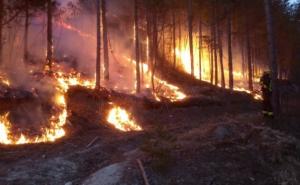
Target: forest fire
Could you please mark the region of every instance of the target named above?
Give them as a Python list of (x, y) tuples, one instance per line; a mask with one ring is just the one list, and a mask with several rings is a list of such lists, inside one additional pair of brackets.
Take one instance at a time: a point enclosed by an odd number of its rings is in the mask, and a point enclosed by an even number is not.
[(94, 89), (95, 88), (95, 84), (94, 80), (84, 79), (82, 78), (80, 73), (74, 73), (68, 74), (61, 72), (57, 72), (56, 74), (55, 72), (55, 77), (57, 80), (60, 88), (65, 92), (69, 89), (70, 86), (82, 86), (90, 89)]
[(0, 0), (0, 184), (20, 184), (24, 185), (39, 184), (81, 184), (85, 185), (102, 184), (178, 184), (182, 185), (217, 184), (247, 184), (300, 185), (300, 143), (300, 61), (300, 0), (124, 0)]
[[(153, 92), (152, 92), (154, 96), (157, 101), (162, 101), (162, 99), (167, 99), (172, 102), (179, 101), (184, 99), (188, 96), (180, 90), (180, 88), (166, 81), (161, 79), (156, 75), (155, 74), (153, 78), (154, 80), (154, 87), (155, 85)], [(146, 88), (150, 88), (151, 86), (151, 78), (152, 80), (150, 69), (148, 65), (149, 64), (142, 63), (143, 71), (144, 72), (143, 77), (144, 81), (144, 85)], [(126, 60), (132, 64), (136, 64), (136, 61), (128, 57), (124, 57)]]
[(107, 121), (110, 124), (115, 127), (115, 128), (124, 132), (133, 131), (140, 131), (143, 129), (138, 125), (137, 125), (133, 119), (132, 119), (130, 114), (124, 109), (118, 106), (114, 106), (109, 112), (108, 114)]
[(174, 102), (182, 100), (186, 98), (187, 96), (187, 95), (180, 91), (179, 87), (176, 86), (168, 83), (167, 81), (162, 80), (158, 78), (155, 78), (155, 82), (156, 80), (158, 85), (157, 86), (154, 95), (156, 100), (158, 101), (162, 101), (162, 98), (160, 97), (163, 97), (167, 99), (172, 102)]
[[(185, 46), (180, 49), (181, 48), (176, 48), (176, 57), (179, 61), (178, 67), (188, 74), (191, 74), (191, 59), (190, 54), (189, 47), (190, 46), (186, 45)], [(210, 83), (211, 81), (211, 66), (209, 56), (209, 52), (207, 48), (202, 48), (201, 55), (201, 80), (205, 81)], [(236, 70), (233, 73), (234, 79), (239, 82), (237, 86), (236, 83), (233, 89), (235, 91), (244, 92), (248, 94), (251, 94), (255, 100), (262, 100), (261, 94), (257, 92), (252, 92), (244, 87), (248, 86), (246, 80), (241, 72), (240, 72)], [(199, 53), (199, 49), (196, 45), (194, 48), (195, 55), (194, 53), (194, 76), (196, 79), (200, 79), (200, 74)], [(259, 79), (255, 78), (253, 80), (256, 86), (258, 85)], [(228, 69), (224, 69), (224, 73), (227, 77), (229, 73)], [(219, 81), (218, 86), (221, 87), (221, 83)], [(229, 87), (226, 83), (225, 87), (228, 89)]]
[(10, 86), (10, 82), (9, 81), (5, 76), (0, 73), (0, 83), (4, 84), (5, 85)]
[(55, 97), (55, 106), (59, 109), (59, 113), (56, 114), (58, 115), (53, 115), (49, 120), (49, 126), (44, 128), (40, 128), (40, 135), (32, 137), (31, 136), (27, 136), (25, 133), (21, 133), (19, 136), (15, 136), (15, 135), (11, 129), (12, 127), (10, 120), (8, 119), (9, 115), (9, 113), (5, 113), (4, 115), (0, 116), (0, 143), (3, 144), (9, 145), (32, 144), (39, 143), (52, 142), (64, 136), (65, 136), (65, 129), (64, 131), (63, 127), (65, 124), (67, 119), (67, 115), (66, 104), (64, 95), (57, 91), (57, 95)]
[(31, 144), (39, 143), (52, 142), (64, 136), (65, 134), (63, 127), (66, 121), (67, 115), (67, 114), (66, 110), (63, 110), (58, 116), (58, 117), (53, 116), (50, 120), (50, 128), (42, 128), (41, 131), (43, 134), (40, 136), (32, 137), (28, 137), (24, 134), (22, 134), (18, 137), (14, 135), (11, 130), (11, 124), (8, 118), (9, 114), (9, 113), (3, 114), (5, 115), (0, 116), (0, 143), (3, 144), (10, 145)]
[(62, 26), (61, 27), (70, 31), (76, 32), (79, 36), (86, 38), (92, 39), (95, 40), (96, 38), (92, 35), (84, 32), (63, 21), (61, 21), (57, 22), (59, 21), (56, 22), (58, 26)]

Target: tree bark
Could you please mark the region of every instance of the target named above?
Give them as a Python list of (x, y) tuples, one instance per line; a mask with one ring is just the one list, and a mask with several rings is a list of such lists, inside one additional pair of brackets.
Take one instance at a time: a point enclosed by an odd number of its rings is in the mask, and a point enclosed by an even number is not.
[(47, 64), (48, 70), (51, 74), (52, 73), (53, 57), (53, 44), (52, 27), (52, 0), (47, 0)]
[(154, 92), (155, 90), (155, 85), (154, 78), (156, 70), (156, 68), (158, 57), (158, 37), (157, 20), (157, 11), (155, 8), (153, 18), (153, 57), (154, 61), (153, 63), (151, 76), (152, 88)]
[(136, 92), (139, 93), (140, 93), (141, 88), (140, 85), (140, 58), (139, 35), (139, 25), (138, 8), (138, 0), (134, 0), (134, 12), (135, 28), (135, 37), (136, 57)]
[(153, 55), (153, 51), (152, 46), (153, 40), (151, 36), (152, 31), (152, 27), (150, 11), (148, 10), (146, 10), (146, 14), (147, 30), (147, 50), (146, 48), (147, 56), (147, 62), (150, 68), (148, 69), (152, 69)]
[(27, 62), (28, 58), (28, 37), (29, 21), (29, 7), (28, 0), (25, 0), (25, 23), (24, 38), (24, 62)]
[(104, 66), (104, 76), (105, 80), (109, 80), (109, 55), (108, 42), (108, 38), (107, 17), (107, 13), (106, 0), (102, 0), (101, 5), (102, 13), (102, 17), (103, 35), (103, 42)]
[(273, 21), (273, 17), (271, 11), (271, 4), (270, 0), (264, 0), (265, 7), (266, 21), (267, 31), (268, 35), (268, 39), (269, 59), (269, 66), (271, 70), (271, 81), (273, 93), (272, 94), (272, 102), (274, 110), (275, 116), (278, 116), (280, 111), (279, 101), (278, 84), (278, 80), (277, 82), (278, 75), (277, 60), (275, 44), (274, 40)]
[(232, 51), (232, 37), (231, 32), (232, 28), (231, 28), (232, 26), (231, 13), (229, 13), (227, 19), (227, 37), (228, 41), (227, 39), (228, 47), (228, 62), (229, 78), (229, 87), (232, 91), (234, 86), (233, 72), (233, 68)]
[(223, 57), (223, 49), (222, 34), (222, 29), (221, 31), (219, 24), (218, 26), (218, 45), (219, 53), (219, 57), (221, 72), (221, 87), (224, 88), (226, 87), (225, 80), (224, 68)]
[(200, 17), (199, 24), (199, 79), (202, 80), (202, 26), (201, 19)]
[(253, 91), (253, 71), (252, 64), (251, 47), (251, 43), (249, 29), (250, 29), (248, 25), (247, 27), (246, 33), (247, 53), (248, 69), (248, 87), (251, 92)]
[(3, 48), (3, 37), (2, 39), (3, 35), (3, 24), (4, 8), (4, 0), (0, 0), (0, 66), (3, 62), (3, 52), (2, 54), (3, 50), (2, 52)]
[(179, 44), (179, 49), (181, 52), (182, 46), (182, 31), (181, 22), (181, 18), (179, 15), (179, 24), (178, 22), (179, 26), (178, 24), (179, 31), (178, 29)]
[(213, 43), (213, 25), (211, 25), (211, 33), (210, 48), (210, 81), (212, 85), (214, 81), (213, 82), (214, 78), (214, 58)]
[(191, 63), (191, 75), (194, 76), (194, 63), (193, 46), (193, 19), (192, 4), (192, 0), (188, 0), (188, 24), (189, 40), (190, 55)]
[(100, 89), (101, 73), (101, 17), (100, 4), (100, 0), (96, 0), (97, 18), (97, 29), (96, 27), (97, 35), (97, 39), (96, 56), (96, 89)]
[(217, 45), (217, 41), (216, 43), (217, 37), (217, 24), (218, 24), (216, 20), (216, 9), (215, 7), (214, 14), (214, 21), (215, 23), (213, 27), (213, 46), (214, 54), (214, 58), (215, 72), (214, 70), (215, 76), (215, 84), (217, 87), (219, 82), (218, 75), (218, 63), (217, 48), (218, 48)]
[(172, 39), (173, 43), (173, 66), (175, 69), (176, 65), (176, 21), (175, 10), (172, 10), (172, 23), (173, 21), (172, 29), (173, 35)]

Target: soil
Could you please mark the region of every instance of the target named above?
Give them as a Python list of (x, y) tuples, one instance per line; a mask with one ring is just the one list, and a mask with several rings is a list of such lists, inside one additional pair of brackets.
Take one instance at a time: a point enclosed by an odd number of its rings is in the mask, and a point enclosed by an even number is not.
[[(220, 89), (204, 83), (196, 83), (191, 79), (177, 80), (165, 78), (178, 83), (181, 89), (191, 97), (211, 99), (213, 103), (180, 107), (168, 103), (164, 106), (145, 108), (143, 98), (128, 98), (116, 101), (121, 102), (132, 114), (137, 123), (143, 127), (143, 132), (120, 132), (107, 125), (102, 118), (106, 115), (95, 109), (97, 102), (88, 92), (79, 94), (73, 93), (76, 98), (69, 97), (69, 112), (73, 112), (68, 118), (71, 124), (67, 129), (67, 136), (55, 143), (15, 146), (0, 146), (0, 184), (17, 185), (30, 185), (47, 184), (52, 185), (69, 184), (128, 185), (143, 185), (144, 181), (139, 167), (136, 160), (141, 159), (148, 179), (151, 185), (293, 185), (300, 185), (300, 127), (299, 123), (300, 117), (296, 110), (299, 110), (299, 99), (295, 98), (294, 107), (279, 119), (272, 119), (264, 118), (260, 113), (260, 103), (245, 93), (238, 93)], [(87, 147), (94, 138), (98, 138), (94, 143)]]

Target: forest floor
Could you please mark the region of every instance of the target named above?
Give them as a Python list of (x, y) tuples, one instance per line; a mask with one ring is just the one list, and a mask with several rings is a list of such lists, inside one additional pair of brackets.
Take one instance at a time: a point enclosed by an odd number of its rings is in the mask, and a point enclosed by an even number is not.
[[(289, 111), (279, 120), (266, 119), (260, 113), (260, 103), (252, 99), (252, 97), (243, 93), (233, 93), (216, 88), (207, 84), (200, 84), (191, 80), (181, 78), (179, 79), (168, 79), (177, 83), (189, 96), (207, 99), (218, 103), (207, 103), (200, 106), (193, 106), (179, 107), (168, 105), (158, 108), (144, 108), (142, 99), (132, 102), (125, 100), (137, 123), (143, 127), (143, 131), (127, 133), (118, 131), (105, 126), (95, 127), (88, 124), (95, 125), (95, 120), (89, 118), (89, 112), (86, 116), (69, 118), (73, 126), (80, 125), (77, 131), (54, 143), (46, 144), (15, 146), (0, 146), (0, 184), (7, 185), (65, 184), (108, 185), (143, 185), (144, 183), (141, 171), (137, 163), (137, 158), (142, 161), (148, 179), (151, 185), (300, 185), (300, 118), (299, 111), (300, 101), (295, 99)], [(93, 99), (77, 96), (78, 104), (90, 106), (94, 103)], [(91, 146), (87, 145), (96, 138), (98, 138)], [(83, 112), (89, 109), (83, 108)]]

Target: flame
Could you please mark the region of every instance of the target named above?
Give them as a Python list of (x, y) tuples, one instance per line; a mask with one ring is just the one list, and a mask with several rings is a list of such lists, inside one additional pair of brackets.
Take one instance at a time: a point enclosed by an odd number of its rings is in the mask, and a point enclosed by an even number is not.
[(30, 137), (23, 133), (18, 137), (14, 136), (14, 135), (11, 130), (12, 127), (10, 122), (8, 118), (9, 114), (9, 113), (3, 114), (5, 115), (0, 116), (0, 143), (2, 144), (11, 145), (32, 144), (38, 143), (53, 142), (60, 138), (62, 138), (66, 134), (64, 129), (63, 128), (65, 124), (67, 119), (67, 115), (66, 104), (64, 95), (58, 94), (57, 94), (55, 99), (56, 105), (60, 108), (61, 112), (57, 115), (56, 116), (52, 116), (50, 120), (50, 124), (49, 128), (42, 128), (41, 131), (42, 135), (34, 137)]
[[(191, 60), (189, 47), (188, 43), (180, 48), (176, 48), (176, 57), (179, 61), (179, 63), (178, 67), (185, 72), (189, 74), (191, 74)], [(235, 70), (234, 69), (233, 74), (235, 81), (239, 81), (238, 86), (236, 83), (233, 90), (235, 91), (244, 92), (253, 95), (254, 100), (262, 100), (262, 95), (258, 92), (251, 92), (250, 90), (246, 89), (247, 83), (245, 83), (244, 75), (240, 72)], [(208, 82), (210, 82), (210, 71), (211, 67), (210, 64), (208, 47), (206, 46), (201, 49), (201, 63), (202, 67), (201, 70), (202, 80)], [(194, 39), (194, 76), (196, 79), (200, 79), (199, 56), (199, 48), (197, 45), (197, 41), (198, 40)], [(227, 69), (224, 69), (225, 78), (228, 76), (229, 72)], [(254, 78), (253, 81), (254, 83), (258, 84), (259, 80), (259, 78)], [(221, 87), (221, 83), (219, 83), (218, 86)], [(229, 89), (229, 86), (226, 86), (227, 89)]]
[[(57, 81), (56, 86), (57, 84), (56, 90), (57, 88), (56, 96), (55, 94), (54, 101), (55, 105), (59, 108), (60, 112), (56, 115), (52, 116), (49, 121), (50, 123), (48, 128), (41, 128), (41, 135), (34, 137), (30, 137), (23, 133), (21, 133), (19, 137), (14, 136), (11, 130), (12, 126), (8, 118), (9, 113), (3, 114), (5, 115), (0, 116), (0, 143), (3, 144), (17, 145), (24, 144), (33, 144), (38, 143), (53, 142), (60, 138), (62, 138), (66, 133), (63, 127), (66, 123), (67, 117), (66, 101), (64, 95), (68, 89), (70, 85), (77, 85), (77, 81), (75, 78), (63, 78), (63, 76), (60, 72), (55, 75)], [(79, 80), (80, 83), (87, 83)]]
[(135, 131), (140, 131), (143, 129), (138, 125), (136, 124), (134, 120), (131, 119), (131, 117), (126, 110), (121, 108), (122, 107), (114, 106), (110, 111), (107, 118), (107, 122), (114, 126), (115, 128), (124, 132)]
[(65, 134), (63, 127), (66, 121), (67, 115), (67, 111), (63, 110), (61, 114), (57, 117), (59, 118), (53, 117), (51, 118), (50, 123), (51, 127), (49, 128), (44, 128), (42, 129), (43, 133), (41, 136), (37, 136), (33, 138), (28, 138), (30, 137), (25, 136), (25, 134), (21, 134), (18, 138), (14, 136), (14, 135), (11, 130), (11, 124), (9, 120), (8, 119), (9, 113), (3, 114), (5, 115), (0, 116), (0, 142), (1, 144), (12, 145), (31, 144), (38, 143), (53, 142), (59, 138), (63, 137)]
[(65, 23), (67, 22), (60, 21), (58, 21), (56, 22), (58, 26), (60, 26), (65, 29), (71, 31), (75, 32), (76, 33), (80, 36), (84, 38), (88, 38), (91, 39), (96, 40), (96, 37), (95, 36), (82, 31), (69, 24)]
[(8, 86), (10, 86), (10, 82), (6, 77), (5, 75), (1, 74), (0, 75), (0, 83), (4, 84)]
[[(184, 99), (187, 97), (186, 94), (181, 91), (180, 88), (166, 81), (161, 79), (155, 75), (154, 77), (155, 85), (156, 83), (156, 88), (153, 93), (154, 96), (157, 101), (161, 101), (162, 99), (162, 97), (167, 99), (171, 101), (172, 102), (179, 101)], [(142, 66), (144, 70), (144, 87), (146, 88), (150, 88), (151, 86), (151, 78), (150, 67), (147, 65), (149, 64), (142, 63)], [(136, 61), (128, 57), (124, 57), (127, 61), (132, 63), (136, 64)]]
[(91, 80), (82, 78), (80, 73), (70, 74), (66, 74), (62, 72), (58, 72), (54, 74), (54, 75), (57, 80), (59, 84), (59, 87), (64, 91), (62, 92), (67, 92), (70, 87), (73, 86), (83, 86), (87, 88), (94, 89), (95, 87), (95, 80)]
[(169, 82), (160, 79), (156, 77), (155, 78), (156, 82), (157, 82), (159, 87), (154, 94), (155, 98), (157, 101), (161, 101), (161, 97), (164, 97), (168, 99), (172, 102), (174, 102), (185, 99), (187, 97), (184, 93), (180, 91), (179, 87), (176, 86), (168, 83)]

